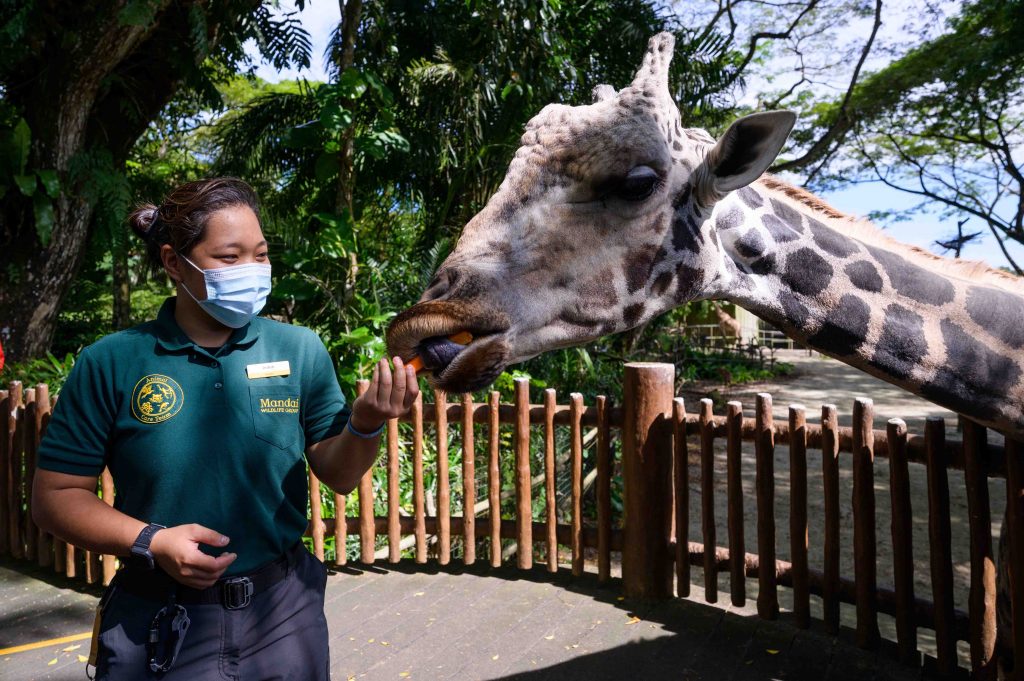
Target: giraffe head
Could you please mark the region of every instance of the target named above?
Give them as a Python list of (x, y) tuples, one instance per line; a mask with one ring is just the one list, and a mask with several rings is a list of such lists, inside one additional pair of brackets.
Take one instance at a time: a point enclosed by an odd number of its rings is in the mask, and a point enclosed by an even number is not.
[[(776, 158), (796, 118), (789, 112), (763, 112), (736, 120), (718, 142), (703, 130), (683, 128), (669, 91), (668, 72), (674, 46), (672, 34), (654, 35), (632, 83), (618, 92), (606, 84), (596, 87), (592, 104), (580, 106), (547, 105), (528, 124), (502, 184), (483, 209), (466, 224), (456, 246), (416, 305), (398, 314), (387, 332), (389, 353), (407, 358), (420, 354), (435, 386), (450, 392), (477, 390), (491, 383), (507, 366), (553, 349), (580, 344), (636, 326), (684, 302), (720, 295), (730, 280), (731, 260), (726, 257), (711, 219), (712, 208), (723, 196), (756, 180)], [(446, 340), (447, 335), (468, 330), (475, 339), (465, 348)]]

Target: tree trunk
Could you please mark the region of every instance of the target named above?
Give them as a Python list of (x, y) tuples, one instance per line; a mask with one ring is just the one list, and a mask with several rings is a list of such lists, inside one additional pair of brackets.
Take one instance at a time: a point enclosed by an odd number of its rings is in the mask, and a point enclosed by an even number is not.
[[(352, 216), (353, 200), (354, 136), (354, 124), (344, 133), (339, 154), (340, 164), (336, 200), (335, 212), (340, 214), (346, 209)], [(355, 42), (361, 14), (362, 0), (339, 0), (342, 15), (341, 34), (341, 48), (337, 63), (338, 78), (353, 65)], [(351, 110), (354, 102), (346, 100), (341, 103), (345, 108)]]
[[(354, 179), (354, 149), (355, 123), (343, 133), (339, 155), (339, 172), (335, 206), (335, 212), (339, 214), (347, 212), (349, 219), (354, 220), (353, 201)], [(341, 48), (337, 63), (338, 78), (353, 65), (355, 42), (361, 15), (362, 0), (339, 0), (342, 17), (341, 32)], [(358, 258), (356, 252), (349, 252), (349, 267), (346, 276), (344, 297), (346, 301), (351, 299), (354, 294), (359, 268)], [(354, 107), (354, 102), (345, 99), (341, 105), (351, 111)]]
[[(134, 23), (123, 20), (123, 3), (55, 4), (49, 14), (67, 19), (57, 23), (47, 21), (39, 40), (26, 44), (16, 70), (36, 76), (6, 84), (5, 100), (26, 119), (32, 138), (28, 170), (56, 170), (60, 180), (60, 194), (53, 202), (53, 230), (46, 246), (38, 236), (31, 202), (9, 190), (0, 202), (0, 270), (7, 281), (0, 289), (0, 338), (11, 361), (20, 361), (43, 355), (50, 346), (63, 301), (74, 280), (86, 251), (101, 174), (123, 172), (124, 161), (141, 133), (182, 86), (189, 67), (182, 62), (189, 49), (194, 60), (206, 51), (192, 45), (194, 10), (205, 13), (207, 49), (211, 50), (231, 22), (238, 22), (259, 4), (259, 0), (245, 0), (213, 17), (206, 1), (178, 2), (160, 0), (150, 3), (153, 20)], [(122, 309), (115, 320), (128, 318)]]
[[(48, 247), (37, 251), (17, 266), (23, 272), (19, 283), (9, 287), (0, 287), (0, 309), (4, 310), (2, 323), (3, 343), (8, 361), (16, 362), (44, 355), (51, 344), (61, 304), (80, 265), (85, 249), (88, 228), (93, 208), (84, 201), (63, 195), (55, 201), (54, 235)], [(28, 228), (34, 230), (34, 219), (30, 213)]]
[(131, 285), (127, 258), (128, 254), (123, 239), (119, 239), (113, 251), (112, 266), (113, 301), (112, 318), (112, 325), (115, 330), (127, 329), (131, 324)]

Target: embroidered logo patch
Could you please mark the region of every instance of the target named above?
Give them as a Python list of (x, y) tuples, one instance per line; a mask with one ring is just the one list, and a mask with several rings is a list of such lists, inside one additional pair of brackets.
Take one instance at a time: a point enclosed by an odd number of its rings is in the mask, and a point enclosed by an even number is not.
[(273, 398), (261, 397), (259, 400), (259, 408), (261, 413), (298, 413), (299, 409), (299, 398), (295, 397), (281, 398)]
[(132, 396), (132, 412), (134, 417), (142, 423), (153, 424), (165, 421), (176, 415), (181, 409), (184, 399), (184, 394), (179, 384), (170, 377), (160, 374), (150, 374), (141, 379), (135, 386)]

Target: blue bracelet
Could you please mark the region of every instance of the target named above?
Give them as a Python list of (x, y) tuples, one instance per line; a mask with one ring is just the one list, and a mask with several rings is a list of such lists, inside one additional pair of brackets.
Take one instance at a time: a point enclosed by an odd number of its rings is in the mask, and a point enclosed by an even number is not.
[(379, 428), (370, 433), (363, 433), (354, 428), (351, 424), (351, 419), (347, 423), (347, 428), (352, 434), (360, 438), (367, 439), (372, 439), (380, 435), (386, 424), (386, 422), (381, 424)]

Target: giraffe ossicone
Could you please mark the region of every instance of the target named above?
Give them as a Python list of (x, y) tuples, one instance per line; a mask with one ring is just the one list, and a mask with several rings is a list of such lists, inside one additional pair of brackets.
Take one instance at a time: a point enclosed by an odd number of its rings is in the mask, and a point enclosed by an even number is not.
[(452, 393), (488, 386), (507, 366), (549, 350), (576, 345), (637, 326), (685, 302), (705, 299), (730, 300), (777, 326), (801, 342), (1014, 437), (1024, 437), (1024, 286), (1020, 279), (977, 264), (945, 259), (888, 238), (873, 226), (840, 213), (810, 193), (765, 174), (783, 146), (796, 118), (790, 111), (759, 112), (737, 119), (717, 141), (704, 130), (683, 127), (667, 81), (674, 40), (667, 32), (653, 37), (632, 83), (618, 91), (609, 86), (596, 87), (592, 105), (547, 105), (528, 123), (505, 179), (484, 208), (467, 223), (454, 249), (419, 302), (398, 315), (388, 330), (389, 352), (408, 358), (457, 331), (471, 331), (475, 340), (443, 365), (428, 366), (434, 386)]

